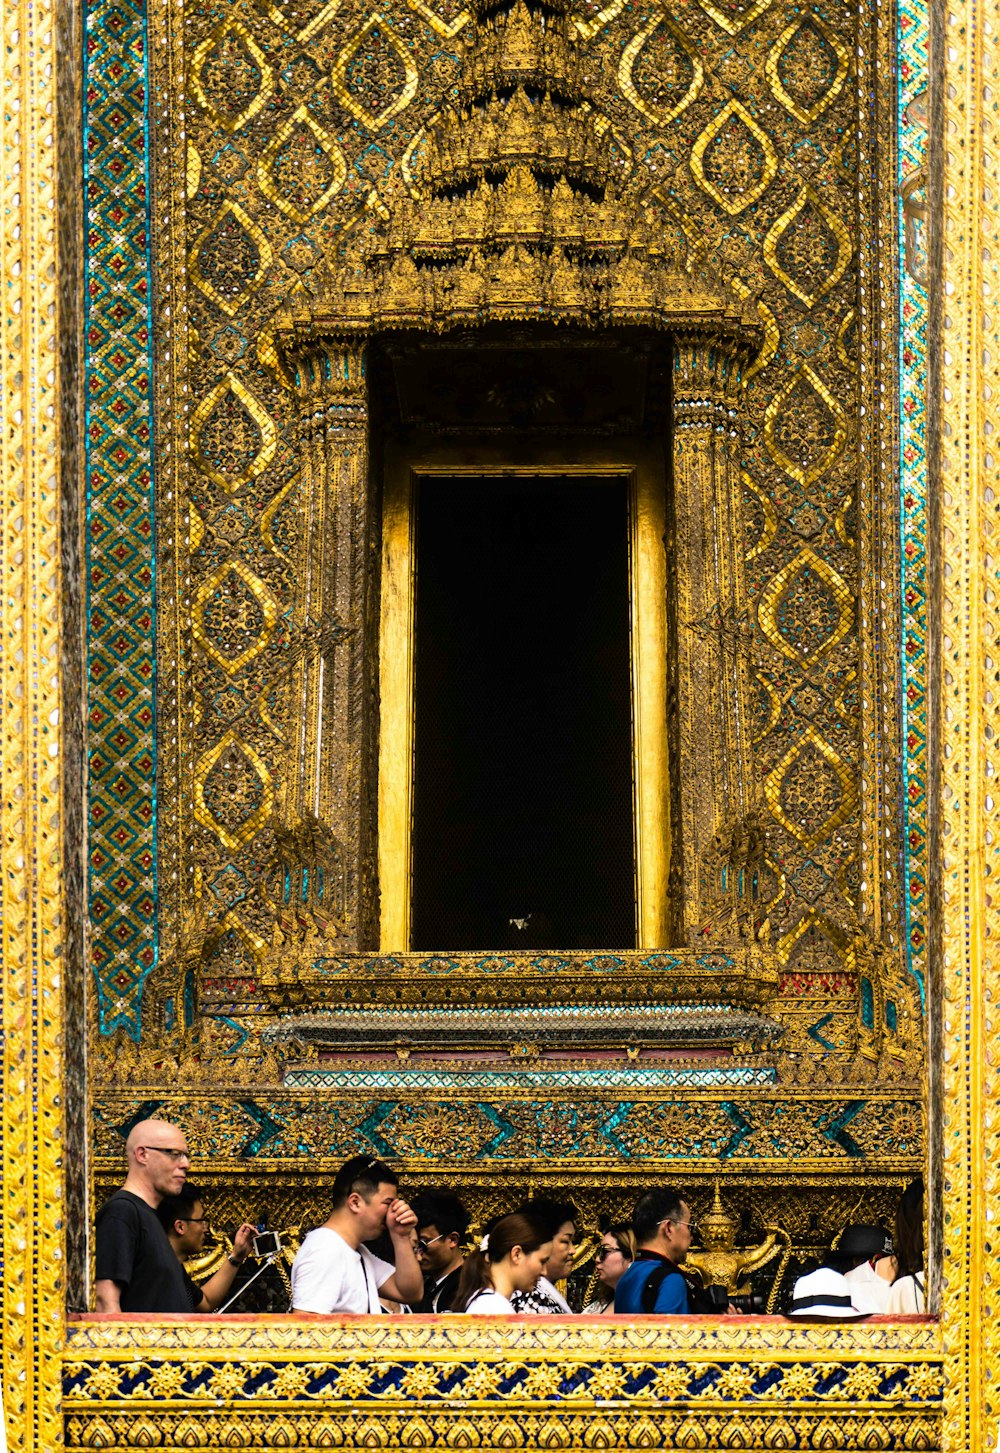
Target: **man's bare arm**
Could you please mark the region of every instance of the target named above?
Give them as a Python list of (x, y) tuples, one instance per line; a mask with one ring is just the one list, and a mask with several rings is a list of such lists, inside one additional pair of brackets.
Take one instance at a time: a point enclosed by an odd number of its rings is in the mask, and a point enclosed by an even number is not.
[(101, 1313), (121, 1313), (120, 1288), (116, 1282), (109, 1279), (96, 1281), (96, 1312)]

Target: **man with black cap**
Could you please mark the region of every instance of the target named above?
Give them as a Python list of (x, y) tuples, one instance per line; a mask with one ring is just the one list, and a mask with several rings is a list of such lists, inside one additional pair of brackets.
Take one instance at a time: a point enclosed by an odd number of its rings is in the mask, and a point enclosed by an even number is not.
[(888, 1314), (892, 1283), (896, 1274), (897, 1264), (891, 1235), (884, 1227), (870, 1224), (854, 1224), (846, 1228), (836, 1248), (844, 1260), (853, 1263), (844, 1273), (854, 1306), (864, 1313)]
[(798, 1278), (794, 1286), (789, 1315), (834, 1320), (855, 1318), (886, 1310), (895, 1264), (891, 1235), (881, 1226), (855, 1224), (846, 1227), (819, 1268)]

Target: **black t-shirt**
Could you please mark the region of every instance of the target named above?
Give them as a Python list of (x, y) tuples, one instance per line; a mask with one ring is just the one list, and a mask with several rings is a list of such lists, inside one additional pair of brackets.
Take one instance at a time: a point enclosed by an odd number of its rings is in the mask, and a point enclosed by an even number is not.
[(202, 1292), (190, 1277), (177, 1256), (154, 1210), (142, 1198), (120, 1189), (99, 1210), (96, 1220), (96, 1281), (111, 1280), (119, 1285), (121, 1311), (190, 1314), (202, 1300)]

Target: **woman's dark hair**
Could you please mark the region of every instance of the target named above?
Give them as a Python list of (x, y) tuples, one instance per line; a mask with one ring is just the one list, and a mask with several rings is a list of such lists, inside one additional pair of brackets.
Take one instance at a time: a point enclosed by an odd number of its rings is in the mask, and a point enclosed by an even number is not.
[(533, 1216), (541, 1220), (548, 1228), (550, 1240), (556, 1235), (564, 1224), (570, 1222), (576, 1225), (579, 1221), (579, 1211), (571, 1201), (562, 1201), (546, 1197), (535, 1197), (519, 1206), (515, 1213)]
[(905, 1188), (896, 1209), (895, 1218), (895, 1248), (898, 1264), (897, 1279), (920, 1272), (924, 1264), (924, 1183), (922, 1177), (918, 1177)]
[(523, 1212), (516, 1212), (497, 1219), (490, 1223), (485, 1234), (488, 1238), (488, 1254), (476, 1248), (465, 1260), (453, 1303), (454, 1310), (465, 1311), (475, 1294), (484, 1288), (493, 1287), (490, 1267), (508, 1257), (515, 1246), (520, 1246), (527, 1254), (536, 1251), (552, 1238), (546, 1223), (536, 1216)]

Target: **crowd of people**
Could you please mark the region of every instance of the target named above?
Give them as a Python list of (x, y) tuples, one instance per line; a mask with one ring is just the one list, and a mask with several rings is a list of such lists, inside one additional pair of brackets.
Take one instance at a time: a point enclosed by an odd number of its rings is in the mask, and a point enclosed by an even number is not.
[[(425, 1191), (409, 1204), (398, 1196), (397, 1174), (381, 1158), (355, 1156), (343, 1165), (333, 1181), (330, 1216), (304, 1238), (291, 1266), (291, 1310), (302, 1316), (409, 1311), (423, 1313), (565, 1315), (573, 1311), (559, 1287), (573, 1269), (580, 1220), (573, 1203), (537, 1196), (491, 1221), (470, 1248), (470, 1217), (460, 1198), (450, 1191)], [(99, 1312), (207, 1313), (227, 1304), (240, 1268), (258, 1245), (256, 1227), (246, 1222), (236, 1230), (232, 1250), (205, 1283), (197, 1285), (183, 1264), (203, 1251), (208, 1222), (204, 1194), (188, 1181), (190, 1155), (180, 1127), (150, 1119), (135, 1125), (126, 1142), (126, 1181), (99, 1210), (96, 1226), (96, 1307)], [(849, 1319), (874, 1313), (923, 1313), (923, 1182), (907, 1187), (896, 1214), (895, 1240), (885, 1227), (857, 1223), (845, 1228), (820, 1266), (797, 1278), (787, 1311), (797, 1317)], [(700, 1283), (685, 1274), (684, 1262), (697, 1230), (688, 1201), (678, 1190), (656, 1186), (638, 1197), (631, 1223), (608, 1227), (596, 1252), (593, 1294), (582, 1314), (682, 1315), (707, 1309), (699, 1300)]]

